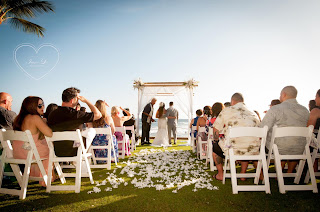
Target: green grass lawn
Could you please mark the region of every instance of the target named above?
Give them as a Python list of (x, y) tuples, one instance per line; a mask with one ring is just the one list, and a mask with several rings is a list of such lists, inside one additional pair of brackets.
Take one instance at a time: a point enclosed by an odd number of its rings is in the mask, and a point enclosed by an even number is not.
[[(129, 182), (127, 186), (120, 184), (119, 187), (110, 191), (104, 191), (105, 186), (101, 186), (101, 192), (88, 194), (88, 191), (92, 191), (95, 185), (91, 185), (87, 177), (82, 179), (81, 193), (77, 194), (73, 192), (57, 191), (46, 193), (44, 188), (39, 185), (35, 182), (30, 182), (28, 188), (26, 200), (19, 200), (17, 196), (13, 196), (0, 194), (0, 211), (90, 211), (159, 211), (242, 211), (320, 211), (320, 195), (312, 193), (312, 191), (287, 192), (286, 194), (280, 194), (278, 190), (276, 179), (270, 179), (271, 189), (271, 194), (266, 194), (263, 192), (240, 192), (236, 195), (232, 194), (231, 182), (228, 178), (224, 186), (220, 181), (212, 180), (212, 185), (219, 187), (219, 190), (198, 189), (198, 191), (194, 192), (194, 185), (184, 187), (176, 193), (171, 192), (174, 188), (159, 191), (154, 188), (146, 188), (140, 189), (133, 186), (130, 182), (128, 177), (123, 176), (124, 180)], [(94, 181), (100, 181), (104, 180), (109, 172), (113, 172), (116, 167), (113, 163), (111, 171), (103, 169), (93, 169)], [(189, 151), (191, 147), (183, 146), (174, 146), (167, 149), (172, 149)], [(146, 148), (155, 148), (148, 146), (137, 147), (136, 152)], [(243, 183), (248, 184), (254, 182), (251, 179)], [(211, 176), (215, 173), (208, 171)], [(121, 169), (117, 169), (117, 175)], [(119, 165), (124, 166), (120, 161)], [(69, 178), (69, 183), (73, 181)]]

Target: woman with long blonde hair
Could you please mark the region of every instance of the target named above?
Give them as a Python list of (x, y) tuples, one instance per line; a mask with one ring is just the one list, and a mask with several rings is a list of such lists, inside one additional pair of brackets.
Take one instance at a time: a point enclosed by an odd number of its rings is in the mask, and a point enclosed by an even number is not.
[[(115, 130), (114, 123), (112, 117), (107, 114), (107, 104), (106, 102), (101, 100), (97, 100), (95, 104), (95, 105), (101, 113), (102, 117), (99, 119), (92, 122), (92, 126), (95, 128), (111, 128), (112, 134), (114, 134)], [(109, 142), (109, 141), (106, 135), (96, 135), (92, 142), (93, 147), (94, 146), (107, 146)], [(107, 158), (108, 154), (108, 150), (106, 149), (98, 149), (93, 153), (95, 153), (95, 157), (100, 158)], [(117, 141), (115, 136), (113, 135), (112, 137), (112, 141), (115, 148), (115, 152), (117, 156), (118, 153), (118, 146)], [(111, 157), (115, 159), (115, 155), (113, 155), (113, 150), (111, 153)], [(105, 162), (103, 161), (97, 161), (100, 162)]]

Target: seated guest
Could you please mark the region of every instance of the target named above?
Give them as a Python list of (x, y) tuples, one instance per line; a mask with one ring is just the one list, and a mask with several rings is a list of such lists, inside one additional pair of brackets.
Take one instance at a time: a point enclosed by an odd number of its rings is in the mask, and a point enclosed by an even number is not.
[(212, 127), (213, 124), (216, 119), (220, 113), (225, 107), (222, 103), (218, 102), (215, 102), (217, 103), (214, 103), (211, 109), (211, 118), (209, 122), (209, 125), (207, 126)]
[(75, 109), (78, 111), (81, 109), (81, 106), (78, 102)]
[[(28, 96), (30, 97), (25, 98), (22, 104), (20, 111), (13, 124), (13, 129), (21, 131), (30, 130), (32, 135), (40, 157), (46, 172), (48, 173), (49, 157), (49, 149), (46, 141), (43, 135), (50, 137), (52, 136), (52, 131), (41, 117), (44, 113), (44, 103), (42, 99), (38, 97), (32, 96)], [(17, 159), (26, 159), (29, 151), (24, 148), (24, 141), (13, 141), (13, 157)], [(37, 177), (41, 177), (41, 173), (38, 164), (31, 164), (30, 176)], [(45, 182), (41, 180), (40, 184), (45, 187)]]
[[(101, 112), (102, 116), (101, 118), (92, 122), (92, 127), (97, 128), (111, 128), (112, 136), (112, 140), (115, 150), (116, 154), (115, 156), (112, 150), (111, 152), (111, 157), (114, 158), (118, 155), (118, 146), (117, 141), (115, 136), (113, 135), (115, 131), (114, 124), (112, 117), (107, 114), (107, 110), (105, 101), (99, 100), (98, 100), (95, 105), (98, 109)], [(106, 135), (98, 134), (100, 135), (96, 135), (92, 142), (93, 147), (94, 146), (107, 146), (109, 141)], [(95, 156), (98, 158), (107, 158), (108, 156), (108, 150), (104, 149), (99, 149), (95, 150)]]
[(207, 123), (208, 119), (209, 121), (211, 117), (211, 107), (209, 106), (205, 106), (203, 109), (203, 119), (204, 117)]
[[(275, 99), (273, 101), (272, 99), (270, 106), (269, 104), (270, 109), (271, 107), (282, 103), (280, 101), (279, 99)], [(263, 112), (265, 113), (269, 112), (267, 111), (267, 110)]]
[(197, 126), (197, 124), (199, 117), (201, 117), (203, 113), (201, 109), (198, 109), (196, 112), (197, 117), (196, 117), (193, 119), (192, 119), (190, 123), (191, 133), (194, 133), (194, 138), (196, 138), (197, 134), (197, 130), (193, 131), (192, 130), (192, 126)]
[(81, 106), (80, 111), (86, 112), (86, 107), (82, 107)]
[[(271, 107), (269, 111), (268, 111), (260, 124), (260, 127), (268, 126), (268, 135), (266, 145), (267, 149), (271, 148), (270, 143), (272, 131), (273, 126), (277, 125), (279, 127), (286, 127), (290, 126), (295, 127), (303, 127), (307, 126), (309, 116), (309, 112), (307, 108), (299, 104), (296, 99), (297, 95), (297, 89), (293, 86), (287, 86), (282, 89), (280, 94), (280, 98), (281, 104), (276, 105)], [(305, 139), (297, 137), (292, 138), (290, 137), (286, 137), (282, 138), (277, 138), (274, 143), (277, 144), (280, 154), (288, 155), (292, 155), (303, 154), (305, 147)], [(288, 173), (292, 173), (295, 168), (297, 164), (297, 160), (293, 161), (288, 161)], [(287, 161), (281, 161), (282, 169)]]
[(10, 94), (3, 92), (1, 92), (0, 95), (0, 129), (4, 128), (5, 129), (13, 129), (13, 127), (12, 125), (15, 118), (17, 116), (15, 112), (11, 111), (12, 102), (13, 100)]
[[(226, 108), (222, 110), (216, 119), (213, 125), (214, 134), (214, 138), (213, 149), (214, 159), (218, 172), (219, 173), (213, 177), (218, 180), (223, 180), (223, 166), (222, 162), (224, 157), (223, 153), (229, 147), (225, 145), (232, 145), (235, 154), (239, 155), (252, 155), (259, 154), (260, 143), (259, 139), (247, 137), (242, 138), (238, 138), (231, 140), (231, 144), (226, 144), (224, 136), (219, 138), (219, 134), (223, 134), (227, 136), (229, 126), (234, 127), (254, 127), (259, 125), (259, 121), (255, 113), (251, 111), (245, 106), (243, 96), (239, 93), (235, 93), (231, 98), (231, 106)], [(241, 161), (241, 173), (245, 173), (248, 165), (248, 161)], [(241, 180), (245, 180), (243, 177)]]
[(52, 103), (48, 105), (46, 109), (46, 111), (43, 116), (47, 122), (50, 113), (58, 108), (58, 105), (53, 103)]
[(260, 122), (261, 122), (261, 118), (259, 112), (255, 110), (254, 111), (256, 114)]
[[(211, 107), (205, 106), (204, 109), (206, 112), (206, 114), (204, 111), (203, 116), (198, 117), (197, 126), (196, 124), (197, 128), (197, 136), (200, 136), (202, 140), (202, 141), (206, 141), (207, 139), (207, 134), (206, 130), (205, 132), (199, 132), (199, 127), (206, 127), (207, 125), (207, 120), (210, 118), (211, 114)], [(210, 112), (207, 111), (210, 109)]]
[(316, 107), (316, 101), (314, 100), (310, 100), (309, 103), (308, 107), (309, 105), (309, 111), (311, 112), (312, 109)]
[[(76, 88), (72, 87), (64, 90), (62, 94), (62, 106), (59, 106), (55, 111), (51, 112), (48, 118), (48, 124), (52, 129), (54, 131), (73, 131), (80, 128), (84, 123), (92, 122), (101, 118), (102, 116), (99, 110), (83, 96), (79, 96), (80, 90)], [(73, 141), (55, 141), (54, 144), (55, 152), (56, 156), (63, 157), (71, 157), (77, 155), (77, 148), (74, 148)], [(75, 109), (79, 100), (86, 103), (92, 112), (88, 113), (82, 111), (78, 111)]]
[(226, 107), (230, 107), (231, 105), (231, 103), (229, 102), (225, 102), (224, 105)]
[[(126, 121), (130, 120), (131, 118), (132, 117), (130, 112), (126, 110), (125, 110), (121, 107), (113, 106), (111, 109), (111, 115), (113, 119), (115, 127), (123, 127), (123, 123)], [(120, 141), (124, 139), (122, 136), (123, 135), (119, 132), (115, 132), (115, 135), (118, 141)], [(127, 139), (126, 139), (128, 142), (125, 147), (126, 149), (129, 153), (130, 154), (129, 142), (129, 138), (128, 135), (126, 135)], [(127, 115), (128, 116), (124, 116), (120, 117), (120, 110), (124, 111)], [(119, 145), (119, 149), (122, 149), (122, 146)]]
[(210, 122), (213, 124), (216, 119), (220, 113), (225, 107), (222, 103), (218, 102), (214, 103), (214, 104), (211, 109), (211, 114), (212, 118), (211, 118)]
[[(136, 133), (136, 131), (135, 118), (133, 114), (130, 115), (132, 115), (131, 119), (128, 120), (123, 123), (123, 126), (134, 126), (135, 133), (134, 137), (135, 135), (135, 141), (138, 141), (138, 137)], [(129, 129), (128, 131), (127, 129), (126, 133), (131, 139), (132, 133)], [(124, 111), (122, 111), (124, 116), (128, 116), (126, 112)], [(125, 108), (125, 110), (130, 112), (129, 108)]]
[[(312, 125), (314, 126), (314, 133), (316, 137), (317, 138), (320, 125), (320, 89), (319, 89), (316, 94), (315, 100), (315, 107), (311, 110), (309, 118), (307, 125), (307, 126)], [(318, 159), (316, 159), (314, 166), (314, 169), (317, 173), (318, 169)]]

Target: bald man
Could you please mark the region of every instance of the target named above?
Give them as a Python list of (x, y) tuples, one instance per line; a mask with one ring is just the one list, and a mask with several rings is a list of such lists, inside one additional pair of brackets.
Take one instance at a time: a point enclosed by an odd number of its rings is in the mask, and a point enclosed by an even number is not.
[(10, 94), (3, 92), (1, 92), (0, 95), (0, 129), (4, 128), (5, 129), (13, 129), (13, 127), (12, 125), (15, 118), (17, 116), (15, 112), (11, 111), (12, 102), (13, 100)]
[[(306, 127), (309, 117), (309, 112), (307, 108), (299, 104), (296, 99), (297, 95), (297, 89), (293, 86), (287, 86), (282, 89), (280, 96), (280, 100), (281, 104), (276, 105), (270, 108), (266, 114), (264, 118), (260, 124), (260, 127), (267, 125), (269, 130), (267, 139), (266, 148), (270, 148), (269, 146), (270, 144), (273, 125), (277, 125), (279, 127)], [(277, 138), (274, 143), (277, 144), (280, 154), (289, 155), (295, 155), (302, 154), (304, 150), (306, 139), (297, 137), (298, 138), (291, 138), (285, 137), (283, 138)], [(282, 167), (284, 167), (285, 163), (288, 162), (288, 173), (292, 173), (295, 168), (297, 164), (297, 161), (282, 161)]]

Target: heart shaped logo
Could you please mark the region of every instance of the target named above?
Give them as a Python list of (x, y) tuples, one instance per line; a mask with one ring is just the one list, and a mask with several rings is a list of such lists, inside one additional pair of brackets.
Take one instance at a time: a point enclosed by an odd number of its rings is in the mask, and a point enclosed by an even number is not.
[(55, 68), (59, 61), (59, 52), (56, 47), (51, 44), (42, 44), (37, 50), (34, 45), (30, 44), (22, 44), (17, 46), (14, 52), (14, 60), (20, 69), (26, 73), (27, 75), (36, 80), (39, 80), (44, 77)]

